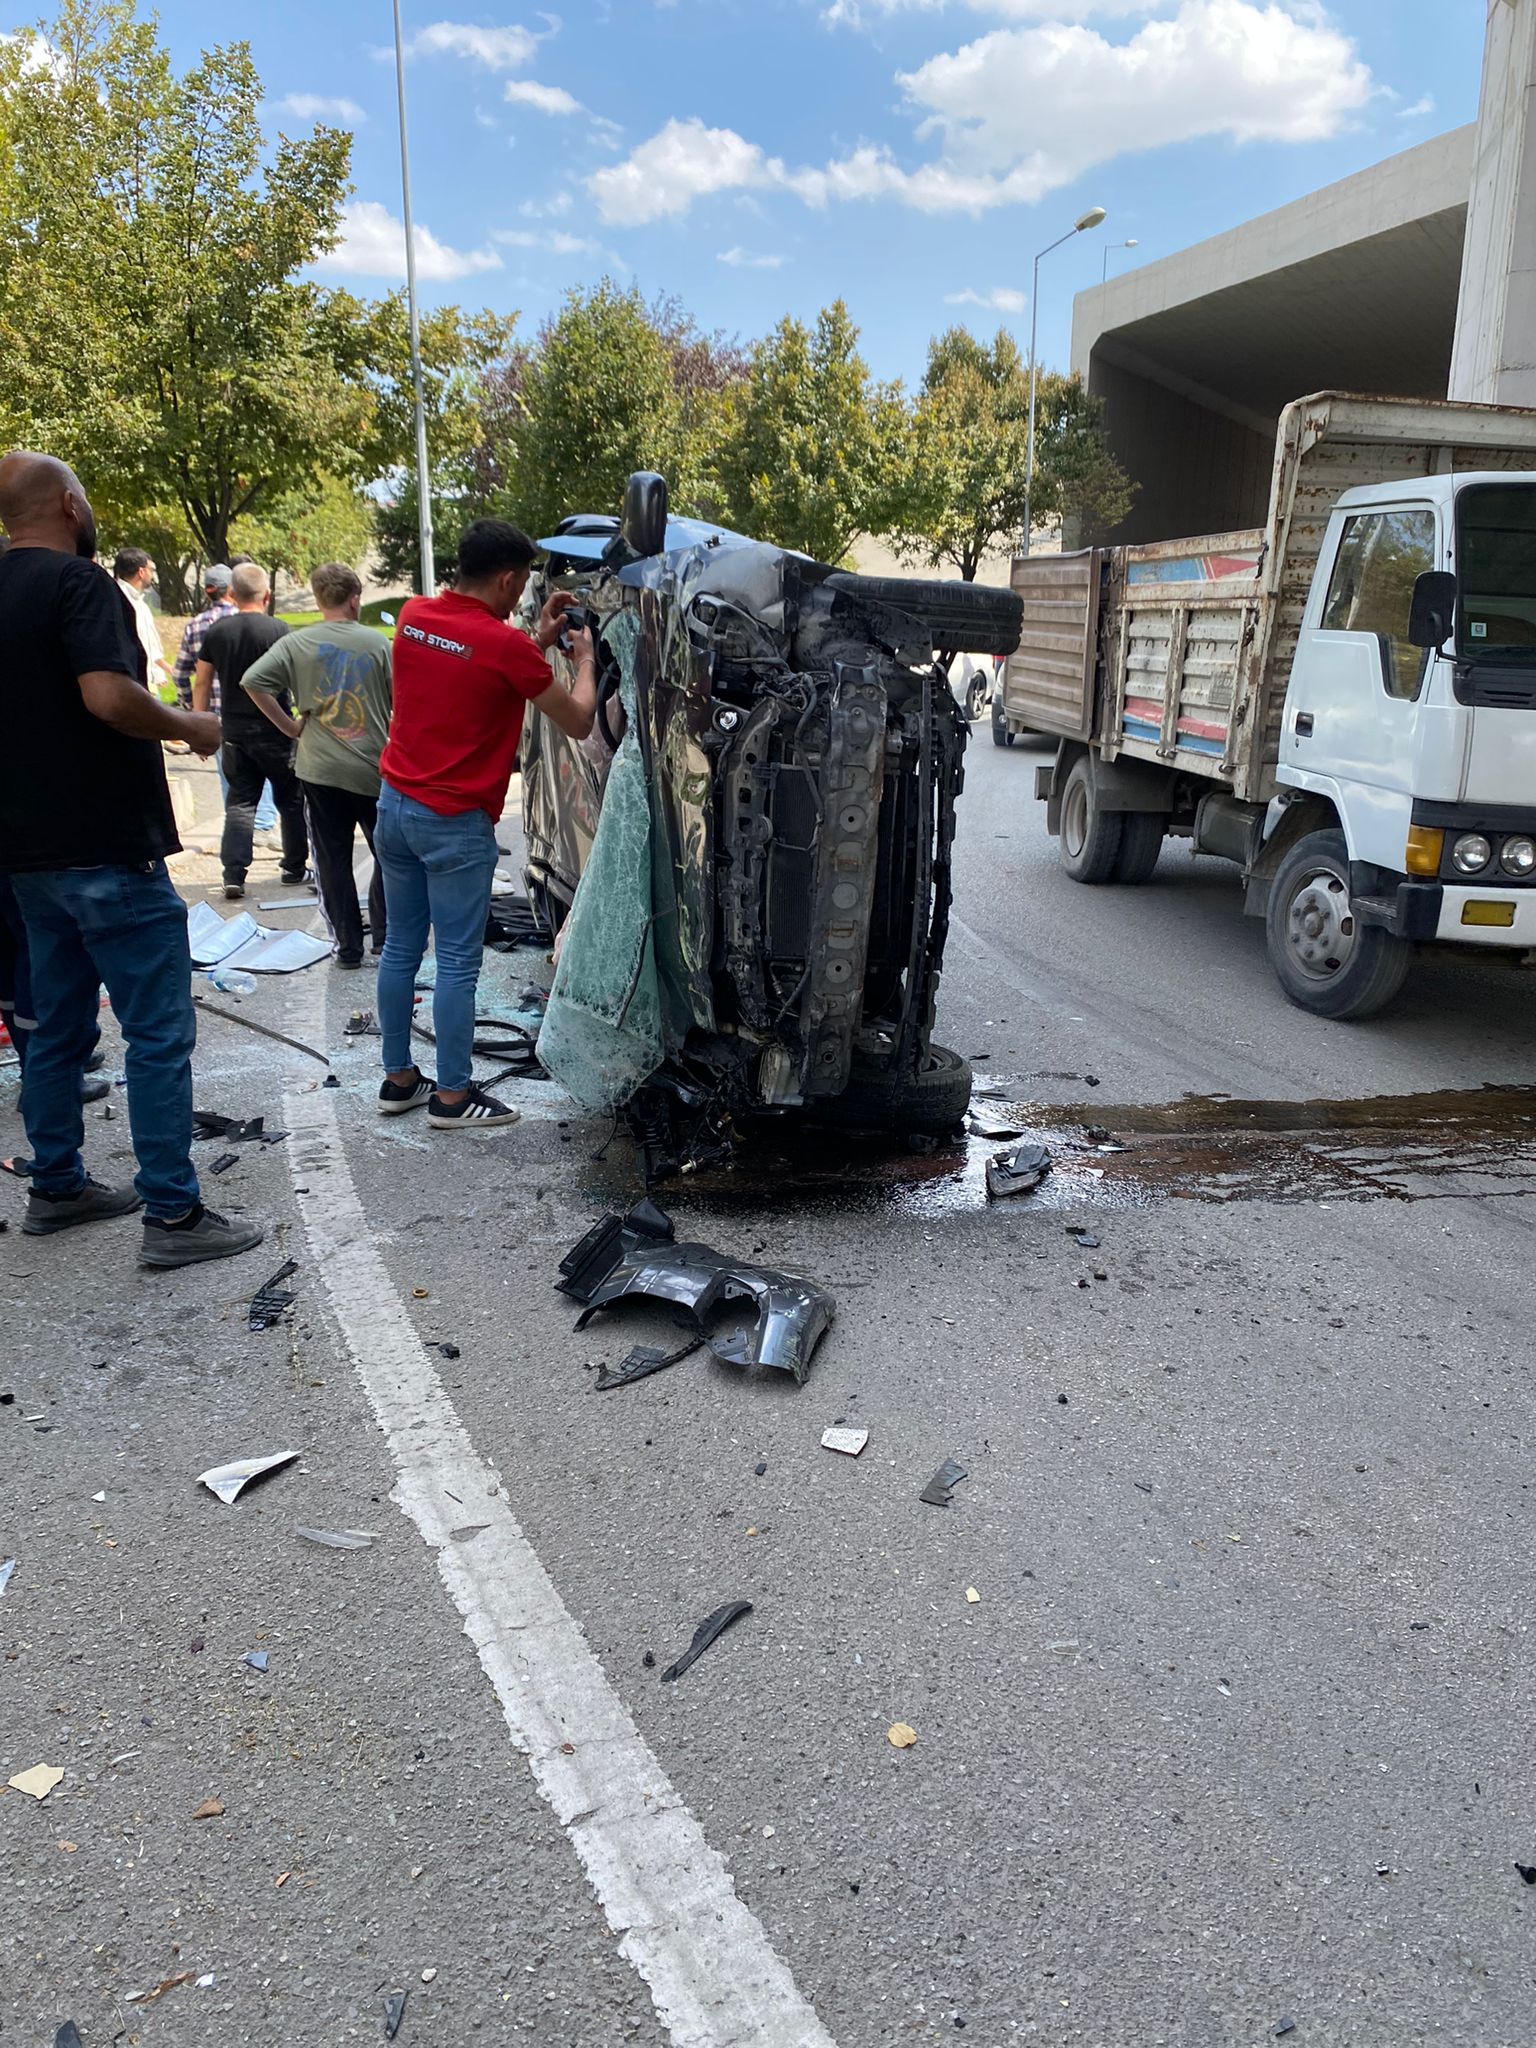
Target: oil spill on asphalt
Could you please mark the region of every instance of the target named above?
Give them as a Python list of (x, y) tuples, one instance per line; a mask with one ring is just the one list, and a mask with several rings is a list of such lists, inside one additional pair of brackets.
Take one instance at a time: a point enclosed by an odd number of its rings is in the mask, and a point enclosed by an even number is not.
[[(1046, 1105), (990, 1100), (979, 1107), (1051, 1149), (1054, 1169), (1034, 1195), (988, 1203), (985, 1161), (1015, 1141), (960, 1139), (929, 1154), (913, 1154), (873, 1140), (788, 1126), (749, 1143), (731, 1165), (694, 1174), (658, 1192), (694, 1197), (716, 1211), (882, 1213), (932, 1220), (967, 1212), (1125, 1210), (1171, 1199), (1210, 1202), (1406, 1201), (1536, 1195), (1536, 1087), (1490, 1086), (1474, 1089), (1346, 1100), (1272, 1101), (1193, 1096), (1162, 1105)], [(1100, 1129), (1122, 1150), (1106, 1150), (1088, 1133)]]

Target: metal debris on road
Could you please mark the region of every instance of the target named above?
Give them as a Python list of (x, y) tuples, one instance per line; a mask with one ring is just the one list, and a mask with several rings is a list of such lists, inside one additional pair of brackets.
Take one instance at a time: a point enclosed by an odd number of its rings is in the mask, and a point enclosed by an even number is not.
[(1278, 2038), (1286, 2036), (1297, 2029), (1295, 2019), (1284, 2017), (1279, 2021), (1274, 2030), (1274, 2037)]
[(264, 1331), (280, 1321), (295, 1298), (293, 1294), (282, 1289), (279, 1283), (297, 1271), (297, 1262), (289, 1259), (253, 1294), (248, 1313), (248, 1328), (253, 1331)]
[(329, 1066), (329, 1059), (327, 1054), (272, 1028), (211, 1003), (202, 995), (194, 993), (193, 1000), (198, 1009), (290, 1047)]
[(868, 1429), (832, 1426), (824, 1430), (820, 1441), (823, 1448), (856, 1458), (866, 1446), (870, 1433)]
[(62, 2024), (56, 2031), (54, 2048), (83, 2048), (82, 2040), (75, 2022), (71, 2020)]
[(319, 900), (317, 895), (311, 894), (267, 901), (258, 901), (256, 908), (265, 911), (318, 907)]
[(18, 1563), (18, 1559), (12, 1558), (0, 1563), (0, 1595), (3, 1593)]
[(1025, 1141), (1009, 1151), (993, 1156), (986, 1163), (986, 1183), (989, 1196), (997, 1198), (1032, 1192), (1037, 1188), (1051, 1169), (1051, 1156), (1047, 1147), (1035, 1141)]
[(224, 1804), (215, 1797), (209, 1797), (202, 1801), (190, 1817), (195, 1820), (223, 1817), (226, 1811)]
[(194, 1110), (194, 1139), (221, 1137), (232, 1143), (259, 1141), (266, 1143), (275, 1143), (287, 1136), (286, 1132), (266, 1133), (263, 1116), (246, 1119), (235, 1118), (215, 1112)]
[(1016, 1122), (991, 1115), (973, 1108), (967, 1113), (966, 1128), (970, 1135), (985, 1140), (1018, 1139), (1025, 1134)]
[(300, 1454), (296, 1451), (286, 1451), (281, 1453), (244, 1458), (211, 1468), (197, 1475), (197, 1482), (207, 1486), (224, 1504), (233, 1504), (244, 1487), (251, 1481), (296, 1460)]
[(262, 1651), (253, 1651), (243, 1656), (242, 1663), (259, 1673), (264, 1673), (268, 1670), (269, 1653)]
[[(560, 1263), (557, 1289), (585, 1305), (575, 1327), (584, 1330), (596, 1314), (626, 1299), (651, 1298), (678, 1304), (692, 1313), (714, 1357), (730, 1365), (765, 1365), (789, 1372), (803, 1385), (817, 1344), (834, 1317), (836, 1305), (833, 1296), (803, 1279), (747, 1262), (737, 1262), (699, 1243), (676, 1243), (673, 1221), (649, 1199), (636, 1203), (625, 1216), (610, 1215), (594, 1226)], [(756, 1320), (740, 1327), (709, 1330), (712, 1311), (724, 1305), (748, 1307), (756, 1304)]]
[(344, 1027), (344, 1035), (379, 1035), (375, 1026), (374, 1013), (368, 1010), (359, 1010), (351, 1013), (347, 1023)]
[(230, 1152), (222, 1155), (210, 1164), (207, 1170), (211, 1174), (221, 1174), (239, 1162), (237, 1153)]
[(47, 1798), (52, 1789), (63, 1780), (65, 1773), (62, 1768), (39, 1764), (10, 1777), (7, 1782), (10, 1788), (23, 1793), (40, 1802)]
[(389, 1994), (385, 2001), (384, 2020), (384, 2033), (386, 2040), (393, 2040), (398, 2033), (403, 2020), (408, 1996), (408, 1990), (401, 1990)]
[(188, 1982), (192, 1981), (196, 1973), (190, 1969), (178, 1973), (163, 1980), (153, 1988), (141, 1993), (128, 1995), (126, 2002), (143, 2005), (155, 2002), (172, 1990)]
[(967, 1476), (966, 1470), (953, 1457), (947, 1458), (920, 1493), (919, 1500), (930, 1505), (946, 1506), (950, 1504), (953, 1489)]
[(897, 1722), (889, 1728), (887, 1738), (892, 1747), (898, 1749), (907, 1749), (915, 1745), (918, 1738), (916, 1731), (911, 1725), (904, 1722)]
[(1066, 1233), (1072, 1237), (1080, 1249), (1100, 1249), (1101, 1239), (1083, 1226), (1069, 1225)]
[(671, 1682), (680, 1677), (715, 1641), (724, 1631), (740, 1618), (752, 1611), (752, 1603), (745, 1600), (737, 1600), (720, 1607), (700, 1623), (687, 1650), (662, 1673), (662, 1682)]
[(367, 1549), (378, 1539), (378, 1533), (352, 1529), (333, 1531), (301, 1526), (294, 1531), (299, 1537), (321, 1546), (348, 1550)]

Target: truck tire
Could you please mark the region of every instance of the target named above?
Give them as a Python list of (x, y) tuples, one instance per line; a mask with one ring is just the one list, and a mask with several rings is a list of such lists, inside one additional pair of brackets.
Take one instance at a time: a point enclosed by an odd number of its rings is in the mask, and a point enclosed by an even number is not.
[(1021, 632), (1023, 600), (1016, 592), (991, 586), (939, 579), (871, 577), (836, 570), (825, 578), (828, 588), (865, 601), (894, 609), (921, 623), (934, 648), (962, 649), (975, 655), (1008, 655), (1016, 649)]
[(1362, 925), (1353, 914), (1349, 894), (1349, 857), (1343, 833), (1328, 829), (1304, 836), (1283, 858), (1272, 882), (1266, 913), (1266, 934), (1270, 958), (1284, 993), (1294, 1004), (1317, 1015), (1345, 1022), (1379, 1014), (1399, 992), (1411, 961), (1410, 943), (1374, 926)]
[(991, 725), (993, 744), (998, 747), (1011, 748), (1015, 743), (1015, 735), (1008, 729), (999, 691), (993, 698), (991, 714)]
[(1099, 804), (1088, 759), (1080, 755), (1070, 771), (1062, 791), (1059, 838), (1061, 863), (1070, 877), (1083, 884), (1098, 885), (1117, 879), (1117, 866), (1121, 853), (1125, 813), (1104, 811)]
[(816, 1122), (840, 1129), (900, 1136), (948, 1137), (961, 1126), (970, 1102), (973, 1077), (969, 1063), (956, 1053), (934, 1043), (922, 1070), (915, 1075), (870, 1068), (856, 1062), (843, 1093), (816, 1104), (813, 1112)]
[(1122, 812), (1122, 831), (1121, 842), (1114, 869), (1113, 880), (1124, 885), (1142, 885), (1152, 878), (1161, 854), (1167, 823), (1166, 815), (1156, 812)]

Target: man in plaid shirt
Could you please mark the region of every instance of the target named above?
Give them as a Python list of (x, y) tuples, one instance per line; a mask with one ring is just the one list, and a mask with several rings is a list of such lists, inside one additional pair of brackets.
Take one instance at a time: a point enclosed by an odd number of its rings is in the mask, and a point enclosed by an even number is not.
[[(217, 563), (206, 570), (203, 580), (208, 607), (191, 620), (184, 632), (173, 675), (178, 705), (191, 710), (193, 674), (207, 633), (220, 619), (232, 615), (236, 609), (231, 598), (232, 570), (227, 566)], [(211, 708), (216, 714), (220, 707), (218, 684), (215, 678)]]

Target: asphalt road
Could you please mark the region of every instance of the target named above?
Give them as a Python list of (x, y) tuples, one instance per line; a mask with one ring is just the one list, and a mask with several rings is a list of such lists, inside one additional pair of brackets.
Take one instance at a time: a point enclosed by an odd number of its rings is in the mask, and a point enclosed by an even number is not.
[[(561, 1253), (635, 1186), (627, 1150), (529, 1085), (518, 1129), (466, 1139), (371, 1113), (377, 1041), (342, 1034), (372, 979), (324, 967), (229, 1006), (330, 1052), (334, 1070), (210, 1018), (198, 1054), (198, 1102), (290, 1130), (213, 1181), (221, 1205), (270, 1218), (269, 1244), (242, 1261), (180, 1276), (137, 1272), (131, 1223), (49, 1242), (18, 1237), (19, 1183), (3, 1203), (0, 1557), (19, 1560), (0, 1602), (0, 1779), (42, 1762), (66, 1773), (44, 1802), (0, 1792), (0, 2045), (49, 2043), (65, 2019), (98, 2044), (340, 2044), (383, 2039), (386, 1995), (409, 1989), (400, 2042), (878, 2048), (897, 2042), (1217, 2044), (1296, 2042), (1506, 2048), (1530, 2039), (1536, 1849), (1529, 1604), (1533, 1160), (1522, 1098), (1443, 1093), (1536, 1083), (1530, 981), (1459, 963), (1425, 965), (1395, 1017), (1355, 1028), (1309, 1021), (1284, 1003), (1223, 871), (1173, 850), (1145, 890), (1081, 890), (1055, 869), (1025, 750), (994, 751), (982, 726), (969, 762), (942, 1033), (987, 1077), (982, 1112), (1046, 1134), (1058, 1163), (1039, 1198), (986, 1206), (980, 1140), (957, 1154), (895, 1158), (826, 1141), (682, 1184), (668, 1198), (682, 1233), (805, 1271), (839, 1299), (807, 1384), (759, 1383), (700, 1356), (625, 1390), (596, 1394), (593, 1369), (657, 1327), (629, 1317), (578, 1335), (552, 1282)], [(301, 1458), (226, 1507), (194, 1482), (216, 1460), (290, 1449)], [(248, 1296), (287, 1255), (299, 1261), (292, 1323), (251, 1334)], [(674, 1685), (659, 1678), (707, 1613), (736, 1598), (754, 1608)], [(88, 1149), (107, 1178), (127, 1172), (121, 1100)], [(378, 1532), (371, 1548), (334, 1551), (297, 1538), (299, 1525)], [(482, 996), (515, 993), (535, 958), (488, 959)], [(946, 1509), (916, 1497), (948, 1455), (969, 1471)], [(856, 1462), (819, 1448), (839, 1419), (871, 1431)], [(0, 1074), (0, 1153), (22, 1147), (12, 1088)]]

